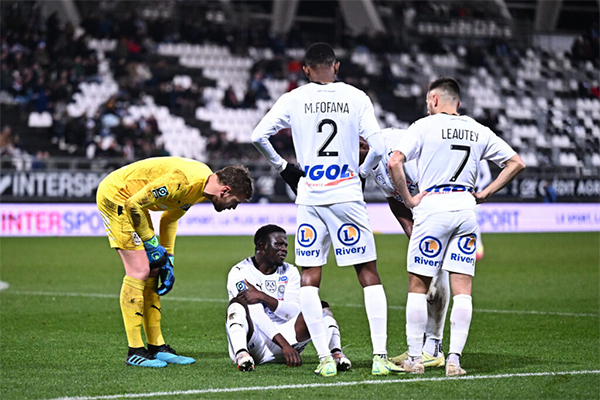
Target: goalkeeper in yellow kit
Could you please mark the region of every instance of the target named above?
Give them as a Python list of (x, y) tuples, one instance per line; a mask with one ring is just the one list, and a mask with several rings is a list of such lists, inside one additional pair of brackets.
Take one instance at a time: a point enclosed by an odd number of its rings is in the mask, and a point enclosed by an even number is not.
[[(247, 169), (242, 166), (230, 166), (214, 172), (206, 165), (198, 161), (175, 157), (160, 157), (147, 159), (130, 164), (111, 173), (100, 183), (97, 193), (97, 205), (101, 214), (111, 246), (116, 249), (124, 264), (125, 274), (120, 295), (120, 302), (129, 348), (126, 365), (149, 367), (165, 367), (167, 363), (188, 364), (195, 362), (194, 358), (179, 356), (165, 341), (160, 330), (161, 308), (160, 295), (165, 295), (172, 289), (174, 282), (173, 268), (175, 240), (178, 220), (196, 203), (210, 201), (217, 212), (227, 209), (235, 209), (238, 204), (253, 197), (252, 180)], [(162, 211), (159, 228), (160, 240), (155, 235), (149, 211)], [(141, 333), (143, 325), (149, 349), (145, 348)], [(162, 282), (158, 287), (158, 276)]]

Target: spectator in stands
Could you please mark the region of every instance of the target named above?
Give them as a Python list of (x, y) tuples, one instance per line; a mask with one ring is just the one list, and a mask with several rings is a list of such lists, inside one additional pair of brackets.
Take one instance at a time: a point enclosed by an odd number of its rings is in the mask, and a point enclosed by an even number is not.
[(13, 138), (12, 131), (11, 127), (7, 125), (8, 126), (4, 126), (0, 134), (0, 155), (5, 156), (11, 156), (15, 154), (16, 149), (13, 142)]
[(551, 180), (546, 179), (545, 181), (544, 179), (544, 193), (543, 202), (546, 203), (556, 203), (557, 201), (557, 194), (552, 184)]
[(270, 96), (268, 90), (263, 81), (264, 79), (264, 71), (260, 69), (255, 72), (249, 85), (249, 89), (253, 91), (257, 100), (270, 100)]
[(222, 101), (223, 106), (227, 108), (238, 108), (240, 107), (240, 103), (238, 100), (234, 90), (232, 86), (230, 85), (226, 90), (224, 94), (224, 97)]

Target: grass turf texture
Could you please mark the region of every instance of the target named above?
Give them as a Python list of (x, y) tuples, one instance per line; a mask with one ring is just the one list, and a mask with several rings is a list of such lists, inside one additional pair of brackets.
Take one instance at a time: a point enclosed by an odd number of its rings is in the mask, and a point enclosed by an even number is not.
[[(473, 293), (475, 311), (462, 363), (472, 380), (447, 380), (442, 369), (427, 370), (425, 375), (371, 376), (371, 346), (362, 292), (352, 268), (336, 268), (332, 257), (324, 271), (321, 298), (330, 302), (341, 329), (343, 345), (350, 345), (344, 350), (353, 363), (353, 369), (328, 380), (312, 375), (318, 361), (312, 345), (303, 354), (304, 366), (294, 369), (279, 365), (259, 365), (254, 373), (240, 373), (228, 359), (224, 319), (226, 301), (226, 275), (231, 266), (254, 251), (251, 237), (179, 237), (177, 243), (175, 290), (163, 298), (163, 331), (167, 342), (182, 354), (197, 358), (197, 364), (186, 366), (171, 365), (159, 370), (124, 366), (127, 345), (117, 298), (124, 273), (119, 258), (104, 238), (2, 238), (0, 242), (0, 279), (11, 286), (0, 293), (0, 399), (37, 399), (67, 396), (103, 396), (165, 392), (152, 398), (346, 398), (507, 398), (531, 399), (600, 398), (600, 375), (596, 373), (571, 375), (513, 376), (519, 374), (600, 370), (599, 233), (570, 233), (566, 234), (484, 234), (486, 257), (477, 264)], [(392, 357), (406, 350), (404, 309), (407, 284), (405, 265), (407, 238), (397, 235), (377, 235), (378, 265), (388, 298), (388, 349)], [(202, 390), (311, 384), (339, 384), (335, 386), (303, 387), (291, 389), (265, 389), (210, 393)], [(449, 322), (446, 323), (444, 350), (448, 348)], [(287, 257), (293, 262), (293, 248)]]

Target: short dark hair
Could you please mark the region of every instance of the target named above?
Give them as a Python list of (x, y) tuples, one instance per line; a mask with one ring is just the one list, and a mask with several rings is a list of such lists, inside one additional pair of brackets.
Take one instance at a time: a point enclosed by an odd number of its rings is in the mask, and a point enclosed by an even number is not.
[(266, 241), (269, 235), (275, 232), (280, 232), (286, 234), (285, 230), (279, 226), (272, 224), (267, 225), (263, 226), (257, 230), (254, 236), (254, 243), (256, 248), (260, 242)]
[(429, 84), (428, 91), (431, 91), (435, 89), (440, 89), (443, 91), (447, 92), (450, 96), (456, 100), (460, 100), (460, 87), (458, 83), (455, 79), (447, 77), (442, 77), (435, 80)]
[(249, 171), (245, 166), (238, 165), (236, 166), (228, 166), (216, 172), (220, 184), (226, 185), (230, 187), (235, 194), (243, 194), (249, 201), (253, 195), (253, 186)]
[(326, 66), (330, 66), (335, 63), (336, 57), (333, 48), (329, 44), (322, 42), (318, 42), (320, 43), (315, 43), (308, 48), (305, 53), (305, 65), (309, 67), (314, 68), (325, 65)]

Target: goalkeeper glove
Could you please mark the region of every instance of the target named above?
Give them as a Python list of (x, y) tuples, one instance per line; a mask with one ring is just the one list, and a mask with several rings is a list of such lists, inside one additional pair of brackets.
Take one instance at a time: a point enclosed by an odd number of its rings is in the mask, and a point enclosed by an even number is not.
[(297, 194), (297, 189), (300, 178), (305, 176), (304, 172), (295, 165), (288, 163), (286, 167), (279, 173), (284, 180), (290, 187), (295, 194)]
[(157, 290), (158, 295), (162, 296), (167, 294), (172, 290), (175, 280), (173, 268), (174, 268), (174, 255), (167, 255), (167, 262), (160, 268), (159, 272), (159, 276), (161, 281), (161, 285)]
[(167, 261), (167, 256), (166, 249), (160, 245), (158, 240), (155, 235), (150, 239), (143, 242), (150, 265), (150, 269), (154, 269), (162, 267)]

